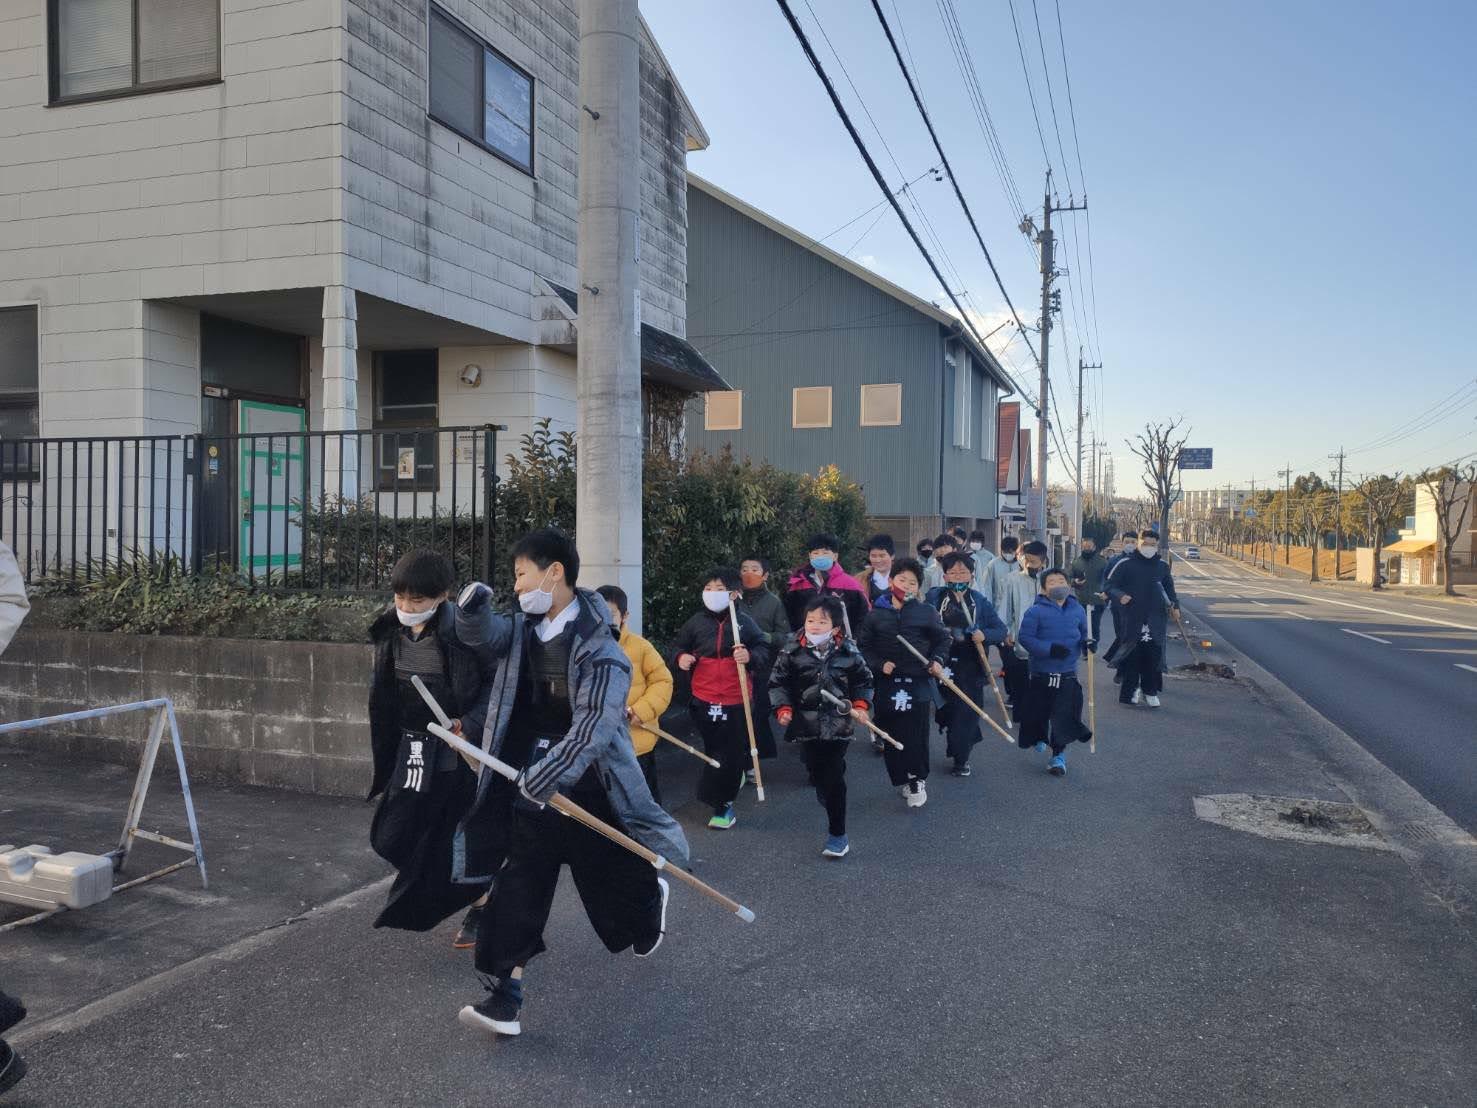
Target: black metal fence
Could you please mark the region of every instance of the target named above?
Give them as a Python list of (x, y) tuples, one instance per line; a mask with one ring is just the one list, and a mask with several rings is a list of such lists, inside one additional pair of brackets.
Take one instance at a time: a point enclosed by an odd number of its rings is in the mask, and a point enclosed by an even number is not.
[(0, 536), (13, 550), (28, 584), (45, 579), (84, 583), (126, 573), (236, 574), (259, 587), (350, 592), (384, 591), (393, 562), (408, 548), (426, 544), (447, 553), (461, 575), (494, 580), (497, 426), (474, 427), (398, 427), (346, 431), (264, 430), (238, 434), (0, 440)]

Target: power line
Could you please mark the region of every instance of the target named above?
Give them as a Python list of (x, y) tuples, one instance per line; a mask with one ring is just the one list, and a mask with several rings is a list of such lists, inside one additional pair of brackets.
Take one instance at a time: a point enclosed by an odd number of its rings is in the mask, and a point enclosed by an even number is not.
[(1021, 38), (1014, 4), (1014, 0), (1009, 0), (1009, 7), (1020, 59), (1022, 66), (1039, 141), (1044, 160), (1050, 169), (1051, 163), (1044, 139), (1044, 133), (1041, 126), (1032, 84)]
[[(872, 0), (872, 6), (903, 75), (960, 205), (982, 251), (999, 290), (1007, 305), (1018, 328), (1024, 333), (1025, 327), (1012, 301), (965, 198), (925, 106), (878, 0)], [(1028, 339), (1026, 344), (1033, 357), (1037, 357)]]
[[(961, 327), (967, 328), (981, 349), (987, 350), (986, 345), (957, 297), (945, 280), (936, 263), (896, 199), (888, 188), (885, 180), (840, 99), (831, 81), (789, 5), (788, 0), (776, 0), (793, 32), (826, 91), (836, 112), (879, 187), (883, 190), (896, 213), (940, 284), (959, 313)], [(1030, 396), (1001, 367), (1002, 373), (1015, 392), (1024, 397)]]
[[(1087, 193), (1085, 170), (1080, 148), (1080, 134), (1075, 116), (1075, 109), (1066, 50), (1060, 0), (1054, 0), (1058, 30), (1058, 34), (1074, 149), (1078, 163), (1079, 175), (1085, 197)], [(1093, 344), (1098, 351), (1096, 361), (1101, 361), (1101, 350), (1095, 290), (1095, 277), (1092, 253), (1090, 215), (1090, 210), (1085, 213), (1088, 257), (1087, 283), (1091, 299), (1090, 318), (1093, 334)], [(1080, 250), (1077, 262), (1080, 269)], [(1073, 239), (1075, 243), (1080, 236)], [(1074, 231), (1076, 226), (1074, 215)]]
[(1035, 23), (1039, 49), (1043, 67), (1043, 79), (1046, 86), (1053, 124), (1059, 152), (1062, 161), (1063, 173), (1069, 186), (1069, 199), (1074, 191), (1068, 164), (1063, 147), (1054, 99), (1054, 94), (1045, 52), (1043, 36), (1041, 30), (1037, 0), (1032, 0), (1033, 19)]

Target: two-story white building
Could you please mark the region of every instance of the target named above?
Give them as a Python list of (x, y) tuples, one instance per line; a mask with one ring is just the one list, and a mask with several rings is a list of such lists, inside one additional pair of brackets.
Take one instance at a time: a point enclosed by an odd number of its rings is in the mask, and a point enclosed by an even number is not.
[[(0, 0), (0, 475), (12, 481), (1, 534), (26, 544), (23, 514), (59, 502), (63, 480), (103, 481), (84, 518), (110, 544), (143, 544), (138, 514), (238, 559), (237, 504), (245, 498), (245, 525), (266, 523), (245, 486), (280, 478), (284, 490), (355, 497), (376, 489), (428, 493), (457, 504), (475, 488), (484, 440), (442, 435), (392, 436), (395, 427), (504, 425), (497, 453), (542, 418), (565, 430), (575, 426), (578, 25), (573, 0)], [(642, 144), (640, 258), (643, 375), (651, 429), (680, 439), (682, 397), (724, 383), (686, 341), (686, 152), (707, 145), (704, 130), (644, 23), (640, 54)], [(353, 439), (282, 439), (233, 467), (225, 437), (208, 449), (145, 461), (129, 445), (21, 447), (15, 440), (319, 431), (367, 432)], [(58, 547), (78, 526), (58, 523)]]

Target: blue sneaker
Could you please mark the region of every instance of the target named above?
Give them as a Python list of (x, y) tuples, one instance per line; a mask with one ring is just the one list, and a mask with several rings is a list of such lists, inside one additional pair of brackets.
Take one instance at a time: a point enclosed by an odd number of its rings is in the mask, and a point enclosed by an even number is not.
[(1054, 756), (1048, 763), (1048, 772), (1055, 776), (1061, 777), (1066, 775), (1066, 760), (1063, 752)]
[(828, 837), (826, 844), (821, 853), (825, 857), (833, 859), (839, 859), (845, 856), (849, 851), (849, 844), (846, 835)]
[(1034, 746), (1034, 751), (1039, 754), (1046, 753), (1049, 748), (1047, 744), (1043, 741), (1038, 741)]

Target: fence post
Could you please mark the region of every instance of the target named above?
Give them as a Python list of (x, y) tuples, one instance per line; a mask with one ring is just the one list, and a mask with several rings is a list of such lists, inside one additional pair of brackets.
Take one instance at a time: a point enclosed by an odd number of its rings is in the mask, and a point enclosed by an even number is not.
[(191, 552), (189, 561), (191, 575), (198, 577), (203, 571), (203, 538), (202, 511), (204, 500), (203, 492), (205, 460), (204, 434), (195, 434), (188, 437), (193, 451), (193, 465), (187, 468), (187, 480), (193, 481), (190, 497), (191, 526), (190, 531)]
[(486, 583), (495, 588), (496, 567), (495, 563), (493, 514), (495, 509), (495, 471), (496, 427), (490, 424), (484, 426), (484, 459), (483, 488), (484, 510), (483, 514), (484, 576)]

